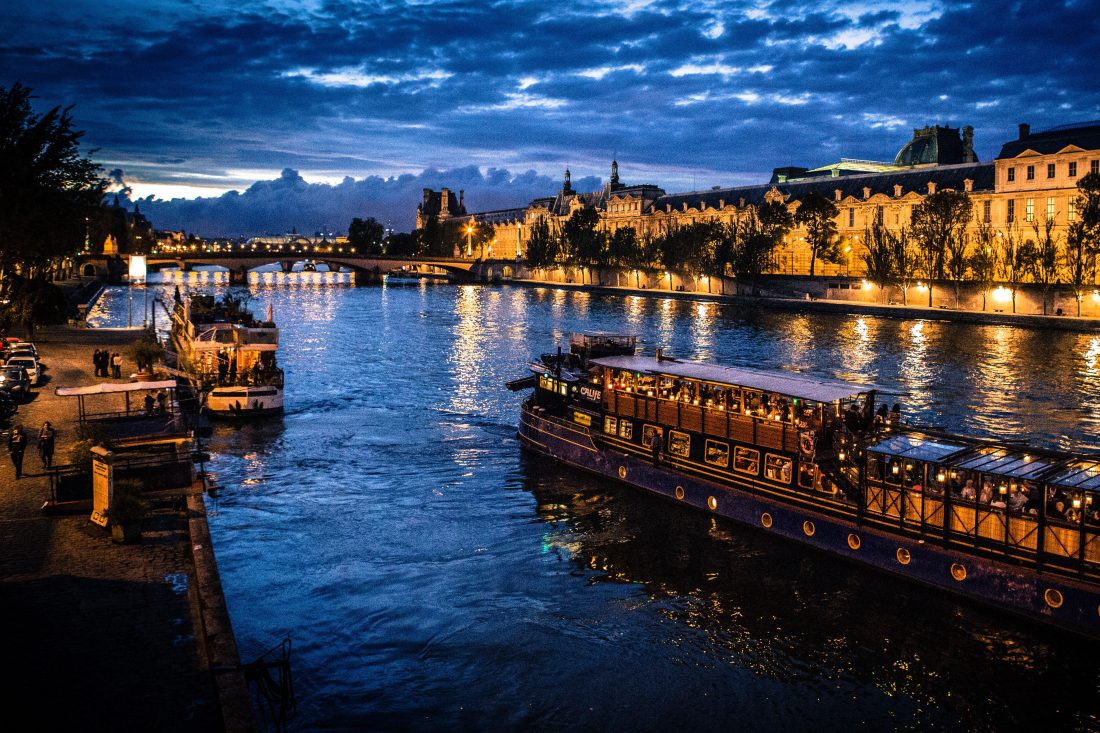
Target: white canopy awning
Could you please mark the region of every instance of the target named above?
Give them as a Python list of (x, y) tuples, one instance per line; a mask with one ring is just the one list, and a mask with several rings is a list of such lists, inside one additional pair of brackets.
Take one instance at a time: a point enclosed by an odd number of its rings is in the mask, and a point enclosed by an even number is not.
[(78, 387), (57, 388), (54, 393), (59, 396), (79, 396), (134, 392), (139, 391), (149, 391), (163, 389), (174, 389), (177, 385), (176, 380), (169, 380), (125, 383), (107, 383)]

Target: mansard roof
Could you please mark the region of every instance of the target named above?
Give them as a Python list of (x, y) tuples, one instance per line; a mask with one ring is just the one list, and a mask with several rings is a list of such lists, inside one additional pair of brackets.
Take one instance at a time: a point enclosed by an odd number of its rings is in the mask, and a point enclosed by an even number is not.
[(771, 183), (739, 187), (711, 189), (707, 191), (670, 194), (657, 199), (653, 207), (658, 210), (682, 210), (686, 202), (688, 208), (701, 209), (704, 202), (708, 208), (718, 208), (722, 205), (739, 206), (742, 198), (746, 205), (759, 206), (765, 202), (765, 195), (774, 188), (789, 199), (799, 200), (813, 190), (829, 200), (835, 200), (835, 190), (840, 189), (842, 199), (847, 197), (864, 198), (864, 189), (869, 188), (871, 195), (882, 194), (894, 198), (894, 186), (900, 185), (902, 193), (915, 192), (923, 195), (927, 193), (929, 182), (935, 182), (939, 189), (965, 190), (965, 179), (971, 179), (974, 192), (992, 191), (994, 187), (994, 165), (990, 163), (975, 163), (910, 169), (895, 172), (852, 175), (775, 184)]
[(524, 219), (527, 211), (526, 207), (515, 208), (483, 212), (473, 215), (476, 220), (480, 222), (485, 222), (493, 224), (504, 223)]
[(1070, 146), (1075, 146), (1085, 150), (1100, 150), (1100, 121), (1087, 122), (1060, 126), (1039, 133), (1027, 134), (1022, 138), (1005, 143), (996, 159), (1015, 158), (1028, 149), (1040, 154), (1054, 154)]

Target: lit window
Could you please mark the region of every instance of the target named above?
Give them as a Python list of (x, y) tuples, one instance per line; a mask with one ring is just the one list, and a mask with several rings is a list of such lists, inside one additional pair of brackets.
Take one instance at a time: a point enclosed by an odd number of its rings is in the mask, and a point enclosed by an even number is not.
[(1026, 171), (1026, 176), (1027, 180), (1035, 180), (1035, 165), (1028, 165)]
[(854, 222), (855, 218), (855, 212), (854, 208), (849, 208), (848, 213), (848, 228), (854, 228), (855, 224)]
[(736, 447), (734, 453), (734, 469), (740, 472), (752, 474), (756, 475), (759, 471), (759, 461), (760, 455), (759, 451), (741, 447)]
[(1056, 169), (1056, 164), (1050, 162), (1047, 166), (1047, 178), (1050, 179), (1055, 177)]
[(1075, 178), (1077, 175), (1077, 162), (1076, 161), (1068, 163), (1068, 176), (1071, 178)]
[(1012, 223), (1015, 218), (1015, 201), (1011, 199), (1007, 201), (1007, 222)]
[(668, 449), (670, 454), (676, 455), (682, 457), (688, 457), (690, 453), (690, 436), (686, 433), (675, 431), (670, 431), (668, 439)]
[(991, 201), (986, 199), (983, 203), (983, 220), (986, 224), (991, 222)]
[(1076, 199), (1070, 199), (1068, 203), (1067, 212), (1067, 220), (1071, 223), (1076, 221)]
[(722, 467), (727, 467), (729, 459), (729, 447), (727, 444), (707, 439), (705, 447), (705, 461), (710, 464)]
[(1007, 182), (1011, 182), (1015, 181), (1015, 177), (1016, 171), (1014, 167), (1009, 167), (1007, 170)]
[(1048, 197), (1047, 200), (1046, 215), (1048, 220), (1053, 220), (1055, 216), (1055, 199), (1052, 197)]
[(1026, 200), (1025, 217), (1026, 222), (1034, 222), (1034, 198), (1027, 198)]
[(793, 463), (791, 459), (771, 454), (767, 454), (765, 458), (765, 474), (767, 478), (785, 483), (790, 483), (792, 474)]
[(1090, 172), (1093, 174), (1100, 174), (1100, 160), (1091, 160), (1090, 163)]

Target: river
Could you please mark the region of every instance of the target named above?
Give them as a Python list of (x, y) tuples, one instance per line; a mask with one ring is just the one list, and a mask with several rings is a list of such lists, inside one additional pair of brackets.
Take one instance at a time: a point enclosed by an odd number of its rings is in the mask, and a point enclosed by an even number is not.
[[(271, 302), (282, 336), (278, 358), (286, 373), (286, 415), (264, 424), (217, 428), (210, 445), (220, 493), (209, 501), (211, 531), (233, 624), (245, 662), (289, 636), (298, 704), (293, 730), (693, 731), (736, 730), (1082, 729), (1100, 726), (1100, 656), (1095, 645), (646, 496), (524, 453), (514, 436), (521, 396), (504, 389), (504, 381), (525, 375), (525, 362), (583, 328), (629, 332), (679, 358), (790, 370), (897, 387), (905, 418), (974, 435), (1026, 438), (1040, 446), (1100, 450), (1100, 335), (843, 315), (769, 313), (707, 302), (590, 294), (545, 288), (413, 284), (347, 287), (347, 275), (305, 274), (254, 279), (248, 288), (257, 315)], [(168, 273), (149, 295), (181, 289), (225, 290), (224, 276)], [(128, 291), (112, 287), (93, 314), (99, 324), (124, 325)]]

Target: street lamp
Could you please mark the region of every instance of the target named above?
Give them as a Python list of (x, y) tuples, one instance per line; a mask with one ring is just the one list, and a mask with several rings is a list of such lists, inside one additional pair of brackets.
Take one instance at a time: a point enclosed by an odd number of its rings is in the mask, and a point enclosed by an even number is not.
[(472, 258), (472, 243), (473, 225), (468, 223), (466, 227), (467, 241), (467, 250), (466, 255), (468, 258)]

